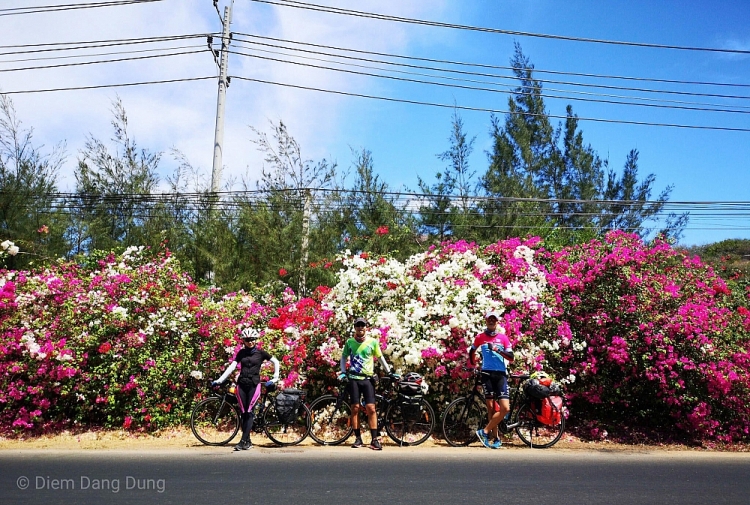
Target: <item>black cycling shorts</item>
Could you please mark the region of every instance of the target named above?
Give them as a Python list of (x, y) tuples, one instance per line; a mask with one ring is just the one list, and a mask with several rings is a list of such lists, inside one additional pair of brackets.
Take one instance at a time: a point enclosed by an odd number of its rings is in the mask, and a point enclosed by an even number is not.
[(485, 396), (488, 399), (509, 399), (509, 393), (506, 373), (494, 371), (486, 371), (484, 377), (484, 381), (483, 381)]
[(360, 397), (364, 397), (364, 401), (365, 405), (370, 404), (376, 404), (375, 389), (373, 383), (370, 379), (355, 380), (353, 379), (348, 382), (347, 389), (349, 394), (351, 405), (359, 404)]

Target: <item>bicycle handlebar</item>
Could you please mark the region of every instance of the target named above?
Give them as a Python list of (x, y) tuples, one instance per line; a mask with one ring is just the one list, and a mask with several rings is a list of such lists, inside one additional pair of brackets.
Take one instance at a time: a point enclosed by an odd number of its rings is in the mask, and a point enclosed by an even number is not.
[[(509, 380), (517, 380), (521, 381), (526, 380), (530, 378), (530, 374), (526, 373), (518, 373), (514, 374), (508, 374), (507, 376)], [(484, 371), (479, 368), (475, 367), (467, 367), (466, 366), (462, 367), (462, 371), (470, 371), (476, 375), (489, 375), (488, 371)]]

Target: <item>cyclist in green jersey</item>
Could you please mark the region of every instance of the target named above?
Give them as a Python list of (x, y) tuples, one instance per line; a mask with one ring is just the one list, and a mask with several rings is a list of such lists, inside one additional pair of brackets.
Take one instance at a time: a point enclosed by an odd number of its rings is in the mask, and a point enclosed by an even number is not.
[[(341, 373), (339, 377), (343, 379), (348, 377), (347, 391), (350, 397), (351, 411), (351, 422), (355, 435), (355, 441), (352, 447), (358, 448), (363, 446), (359, 422), (360, 398), (364, 396), (364, 401), (368, 422), (372, 437), (370, 448), (374, 450), (382, 450), (377, 424), (376, 402), (374, 384), (375, 379), (374, 368), (374, 360), (378, 358), (386, 373), (390, 375), (390, 368), (383, 356), (378, 339), (367, 336), (368, 323), (365, 319), (360, 317), (354, 321), (354, 337), (347, 340), (344, 346), (340, 363)], [(345, 367), (349, 360), (349, 370)]]

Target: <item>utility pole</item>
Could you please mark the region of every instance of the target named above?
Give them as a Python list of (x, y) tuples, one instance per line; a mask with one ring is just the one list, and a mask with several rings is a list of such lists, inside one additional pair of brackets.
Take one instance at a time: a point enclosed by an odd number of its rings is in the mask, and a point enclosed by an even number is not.
[[(230, 27), (234, 0), (231, 0), (230, 4), (224, 8), (223, 26), (220, 59), (218, 63), (220, 74), (219, 76), (216, 121), (213, 164), (211, 186), (211, 192), (215, 194), (219, 192), (221, 185), (221, 180), (223, 149), (226, 91), (229, 84), (228, 73), (228, 51), (231, 40), (231, 36)], [(218, 0), (214, 0), (214, 7), (218, 10)]]
[(311, 213), (311, 203), (312, 197), (310, 189), (305, 189), (305, 195), (302, 228), (302, 239), (300, 265), (300, 284), (298, 289), (301, 296), (306, 296), (306, 272), (308, 260), (309, 236), (309, 228)]

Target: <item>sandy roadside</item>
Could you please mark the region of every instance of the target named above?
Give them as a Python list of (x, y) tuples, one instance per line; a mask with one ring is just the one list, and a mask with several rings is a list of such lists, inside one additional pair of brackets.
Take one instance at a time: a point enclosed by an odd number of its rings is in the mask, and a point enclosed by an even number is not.
[[(206, 447), (197, 440), (188, 429), (174, 429), (151, 435), (134, 434), (124, 431), (93, 431), (76, 434), (68, 433), (56, 435), (13, 439), (0, 437), (0, 450), (37, 450), (41, 449), (60, 450), (134, 450), (183, 449), (188, 450)], [(582, 441), (572, 436), (567, 435), (554, 446), (557, 450), (640, 451), (665, 450), (674, 451), (706, 451), (706, 448), (692, 447), (681, 445), (628, 445), (605, 441), (597, 442)], [(442, 440), (428, 440), (420, 448), (445, 448), (450, 447)], [(253, 440), (257, 447), (273, 446), (272, 442), (262, 436), (254, 435)], [(527, 448), (515, 437), (503, 445), (510, 449), (523, 449)], [(308, 437), (299, 447), (326, 450)], [(386, 445), (395, 445), (385, 436), (383, 439)], [(734, 447), (733, 452), (739, 450)]]

